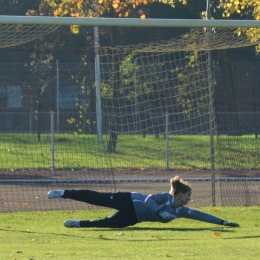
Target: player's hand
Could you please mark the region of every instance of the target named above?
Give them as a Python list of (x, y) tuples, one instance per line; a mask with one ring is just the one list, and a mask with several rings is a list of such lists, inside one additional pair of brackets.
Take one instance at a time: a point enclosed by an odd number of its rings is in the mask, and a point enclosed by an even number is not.
[(172, 220), (174, 217), (175, 216), (166, 211), (159, 211), (158, 214), (160, 217), (166, 220)]
[(241, 226), (237, 223), (228, 221), (223, 221), (223, 225), (226, 226), (234, 227), (238, 227)]

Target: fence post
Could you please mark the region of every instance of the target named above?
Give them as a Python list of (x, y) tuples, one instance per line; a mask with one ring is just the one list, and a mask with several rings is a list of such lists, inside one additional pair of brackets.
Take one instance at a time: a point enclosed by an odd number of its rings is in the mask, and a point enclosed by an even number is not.
[(60, 120), (59, 116), (60, 118), (59, 113), (59, 90), (60, 86), (59, 77), (59, 62), (60, 61), (56, 60), (56, 66), (57, 86), (56, 85), (57, 90), (56, 88), (57, 94), (56, 92), (57, 96), (56, 102), (57, 104), (56, 103), (57, 115), (57, 126), (56, 130), (58, 134), (59, 132), (59, 124)]
[(55, 139), (54, 124), (54, 114), (55, 114), (52, 110), (51, 112), (51, 144), (52, 160), (52, 164), (51, 169), (54, 170), (55, 170)]
[(137, 63), (136, 59), (134, 59), (134, 84), (135, 100), (135, 130), (136, 134), (137, 134), (139, 130), (138, 127), (138, 100), (136, 88), (137, 84), (136, 76), (137, 78), (136, 71), (137, 73), (136, 69)]
[(171, 168), (169, 166), (169, 114), (167, 110), (165, 114), (165, 120), (166, 118), (165, 122), (166, 122), (165, 128), (165, 132), (166, 146), (166, 169), (167, 169)]

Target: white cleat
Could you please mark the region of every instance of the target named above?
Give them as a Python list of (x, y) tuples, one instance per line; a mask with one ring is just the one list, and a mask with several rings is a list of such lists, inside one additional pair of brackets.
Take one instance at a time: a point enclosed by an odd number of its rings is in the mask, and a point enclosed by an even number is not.
[(68, 228), (80, 228), (80, 220), (75, 221), (73, 220), (66, 220), (68, 221), (64, 222), (64, 226)]
[(63, 193), (64, 195), (64, 190), (52, 190), (48, 192), (48, 198), (51, 199), (58, 198), (62, 198)]

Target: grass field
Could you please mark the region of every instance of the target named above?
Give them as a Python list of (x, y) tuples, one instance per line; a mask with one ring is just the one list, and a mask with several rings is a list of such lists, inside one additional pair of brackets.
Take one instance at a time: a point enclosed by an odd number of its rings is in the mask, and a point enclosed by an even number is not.
[[(162, 135), (159, 139), (155, 139), (154, 135), (147, 135), (145, 139), (140, 135), (118, 135), (117, 152), (113, 154), (106, 153), (107, 136), (104, 136), (104, 144), (98, 145), (96, 135), (83, 135), (61, 134), (55, 136), (55, 163), (56, 169), (75, 169), (98, 168), (108, 168), (112, 166), (117, 169), (124, 168), (138, 168), (142, 167), (157, 168), (165, 168), (166, 164), (166, 142)], [(52, 165), (51, 136), (43, 133), (39, 142), (36, 134), (0, 134), (0, 157), (2, 169), (50, 169)], [(245, 135), (243, 136), (217, 136), (215, 141), (216, 145), (216, 163), (217, 167), (227, 169), (260, 169), (260, 141), (252, 135)], [(210, 168), (210, 159), (209, 136), (199, 135), (176, 135), (170, 137), (169, 150), (170, 148), (170, 167), (175, 168), (184, 169), (189, 168), (193, 169)]]
[(135, 226), (122, 229), (111, 229), (107, 228), (99, 229), (68, 229), (63, 226), (63, 222), (68, 219), (91, 219), (103, 217), (111, 213), (110, 211), (42, 212), (16, 213), (0, 213), (0, 258), (4, 260), (23, 260), (50, 259), (61, 260), (100, 259), (104, 260), (111, 259), (183, 259), (199, 260), (204, 259), (216, 260), (245, 259), (259, 259), (260, 251), (259, 243), (260, 235), (260, 220), (259, 207), (234, 208), (222, 207), (220, 208), (201, 208), (202, 211), (230, 220), (240, 223), (241, 227), (237, 228), (232, 228), (184, 219), (178, 219), (167, 224), (155, 223), (142, 223)]

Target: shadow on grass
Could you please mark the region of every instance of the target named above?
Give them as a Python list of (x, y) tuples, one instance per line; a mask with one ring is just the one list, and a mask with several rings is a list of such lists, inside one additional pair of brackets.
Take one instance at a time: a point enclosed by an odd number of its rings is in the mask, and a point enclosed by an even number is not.
[[(174, 228), (142, 227), (127, 227), (125, 228), (89, 228), (73, 229), (73, 231), (77, 230), (82, 234), (82, 232), (86, 232), (86, 235), (77, 235), (68, 233), (51, 233), (30, 231), (22, 230), (0, 229), (0, 231), (7, 232), (30, 234), (36, 234), (42, 236), (46, 235), (47, 236), (51, 235), (56, 236), (76, 238), (85, 239), (93, 239), (93, 234), (90, 236), (87, 235), (88, 231), (93, 232), (119, 232), (120, 239), (125, 235), (127, 231), (138, 231), (143, 232), (148, 231), (155, 232), (154, 234), (150, 234), (150, 238), (146, 241), (155, 239), (159, 241), (161, 240), (164, 241), (169, 240), (167, 241), (174, 240), (190, 240), (190, 238), (177, 238), (173, 236), (172, 238), (162, 238), (156, 231), (187, 232), (198, 232), (209, 231), (214, 232), (218, 231), (224, 233), (232, 233), (237, 232), (235, 228), (205, 228)], [(254, 238), (259, 239), (260, 235), (256, 236), (244, 236), (236, 237), (222, 238), (227, 240), (236, 239), (250, 239)], [(114, 237), (109, 238), (109, 234), (105, 234), (107, 235), (101, 237), (97, 236), (97, 239), (110, 241), (114, 240), (118, 240), (119, 238), (112, 238)], [(144, 241), (144, 239), (140, 240), (134, 237), (128, 238), (128, 241)]]
[(193, 232), (210, 231), (219, 231), (224, 233), (225, 232), (233, 232), (236, 230), (234, 229), (225, 229), (217, 228), (219, 229), (213, 228), (170, 228), (164, 227), (166, 228), (156, 227), (135, 227), (117, 228), (96, 228), (92, 227), (94, 228), (83, 228), (79, 230), (83, 230), (82, 231), (91, 229), (93, 232), (93, 230), (98, 231), (139, 231), (171, 231), (188, 232), (195, 231)]
[(81, 238), (87, 238), (84, 236), (76, 235), (72, 234), (58, 233), (52, 233), (40, 232), (28, 231), (22, 230), (6, 229), (0, 229), (0, 231), (7, 232), (12, 232), (16, 233), (14, 232), (29, 234), (47, 235), (51, 235), (64, 236), (72, 237)]
[(223, 238), (224, 240), (239, 239), (253, 239), (254, 238), (259, 239), (260, 237), (260, 235), (256, 235), (258, 236), (245, 236), (235, 237)]
[(172, 228), (162, 227), (164, 228), (158, 227), (131, 227), (133, 228), (128, 228), (130, 231), (130, 229), (133, 230), (138, 230), (142, 231), (146, 230), (157, 231), (178, 231), (185, 232), (189, 231), (187, 232), (194, 231), (204, 231), (208, 230), (210, 231), (214, 230), (214, 232), (216, 228), (212, 227), (214, 228), (184, 228), (186, 227), (180, 228), (181, 227)]

